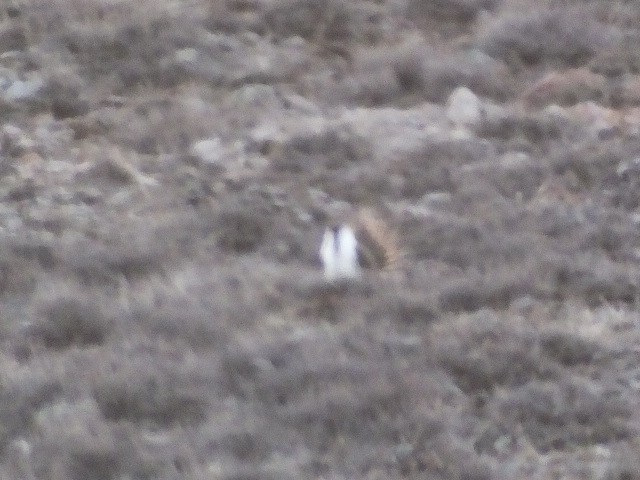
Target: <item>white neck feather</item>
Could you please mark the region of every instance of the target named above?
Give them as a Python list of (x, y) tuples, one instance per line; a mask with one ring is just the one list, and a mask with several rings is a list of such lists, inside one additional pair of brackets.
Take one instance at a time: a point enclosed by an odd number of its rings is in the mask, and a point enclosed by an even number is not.
[(360, 267), (358, 263), (357, 244), (357, 240), (354, 232), (348, 225), (342, 225), (337, 229), (327, 229), (324, 234), (320, 250), (320, 256), (323, 263), (325, 278), (329, 281), (343, 280), (357, 278), (360, 274)]

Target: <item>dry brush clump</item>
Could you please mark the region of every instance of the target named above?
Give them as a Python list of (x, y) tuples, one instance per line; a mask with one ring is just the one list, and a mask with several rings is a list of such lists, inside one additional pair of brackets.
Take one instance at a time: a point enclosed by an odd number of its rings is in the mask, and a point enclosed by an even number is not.
[[(385, 448), (377, 459), (358, 447), (358, 439), (364, 434), (372, 440), (387, 438), (393, 443), (401, 443), (413, 428), (418, 428), (424, 413), (409, 399), (430, 384), (425, 380), (413, 386), (412, 382), (419, 379), (407, 376), (409, 367), (395, 366), (385, 345), (361, 337), (357, 327), (350, 332), (345, 332), (343, 340), (350, 345), (348, 351), (338, 356), (327, 356), (327, 351), (339, 352), (343, 348), (329, 337), (322, 335), (307, 339), (264, 340), (261, 344), (251, 343), (245, 336), (241, 346), (232, 344), (225, 356), (225, 371), (230, 373), (226, 384), (244, 402), (259, 402), (278, 417), (290, 434), (295, 431), (313, 460), (307, 467), (310, 474), (330, 471), (331, 465), (317, 453), (326, 451), (325, 455), (347, 454), (354, 474), (374, 471), (400, 468), (393, 450)], [(416, 425), (404, 424), (412, 414), (412, 408), (416, 408), (414, 420)], [(418, 349), (409, 347), (419, 361)], [(371, 373), (375, 379), (373, 383), (369, 381)]]
[(43, 301), (39, 309), (39, 318), (33, 322), (29, 329), (28, 335), (34, 343), (41, 343), (45, 348), (56, 349), (62, 349), (74, 346), (89, 346), (102, 344), (113, 327), (113, 321), (105, 312), (101, 312), (101, 307), (95, 303), (95, 299), (84, 298), (80, 299), (63, 296), (54, 299)]
[[(558, 334), (546, 313), (538, 312), (536, 327), (515, 319), (510, 325), (500, 323), (499, 318), (480, 313), (458, 320), (452, 325), (438, 325), (433, 339), (439, 360), (460, 386), (472, 396), (479, 414), (486, 415), (492, 420), (477, 431), (476, 445), (479, 451), (498, 456), (529, 443), (540, 452), (588, 447), (604, 442), (624, 440), (633, 434), (633, 410), (631, 398), (622, 393), (614, 378), (596, 380), (590, 376), (596, 365), (609, 365), (618, 355), (602, 342), (585, 338), (571, 338)], [(458, 344), (451, 332), (464, 324), (459, 322), (468, 322), (464, 327), (463, 344)], [(566, 313), (571, 322), (581, 323), (580, 310), (570, 310)], [(543, 328), (543, 347), (540, 351), (538, 335), (535, 328)], [(561, 342), (564, 346), (561, 354), (557, 349)]]
[[(20, 8), (20, 14), (14, 21), (19, 22), (25, 30), (30, 44), (36, 45), (53, 41), (60, 43), (81, 67), (81, 72), (93, 78), (110, 73), (117, 73), (126, 84), (128, 69), (135, 68), (129, 75), (129, 80), (151, 81), (154, 75), (161, 74), (157, 62), (170, 47), (178, 47), (180, 31), (186, 34), (181, 37), (183, 41), (187, 38), (190, 22), (197, 18), (198, 9), (185, 9), (177, 2), (160, 5), (150, 2), (135, 5), (127, 2), (78, 2), (65, 0), (53, 2), (29, 2)], [(157, 42), (159, 36), (163, 38), (165, 42)], [(162, 75), (156, 79), (161, 81)]]
[(614, 41), (611, 35), (612, 29), (605, 24), (600, 22), (576, 5), (571, 8), (543, 8), (524, 17), (520, 14), (512, 13), (500, 17), (485, 27), (478, 39), (479, 46), (491, 56), (503, 59), (511, 64), (512, 68), (520, 69), (526, 66), (534, 66), (541, 63), (560, 64), (571, 66), (580, 66), (586, 63), (599, 51), (612, 45)]

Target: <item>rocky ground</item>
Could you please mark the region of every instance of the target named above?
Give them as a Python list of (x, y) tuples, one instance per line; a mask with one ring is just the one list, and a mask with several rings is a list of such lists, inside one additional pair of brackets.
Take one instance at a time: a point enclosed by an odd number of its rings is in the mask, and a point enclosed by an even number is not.
[[(9, 480), (268, 479), (629, 479), (640, 478), (640, 241), (640, 2), (605, 0), (8, 0), (0, 5), (0, 478)], [(388, 271), (369, 271), (359, 283), (341, 291), (325, 286), (317, 253), (326, 223), (365, 207), (374, 210), (398, 237), (403, 258)]]

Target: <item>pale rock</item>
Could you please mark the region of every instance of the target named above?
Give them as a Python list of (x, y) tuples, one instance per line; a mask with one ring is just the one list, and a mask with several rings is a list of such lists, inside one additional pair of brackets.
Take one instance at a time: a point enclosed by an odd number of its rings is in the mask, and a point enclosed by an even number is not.
[(273, 86), (261, 84), (249, 84), (237, 89), (230, 98), (230, 101), (235, 104), (238, 108), (268, 108), (271, 110), (280, 110), (282, 107), (282, 101), (277, 91)]
[(192, 63), (197, 61), (198, 57), (198, 51), (194, 48), (184, 48), (175, 52), (175, 60), (180, 63)]
[(543, 110), (543, 114), (551, 118), (559, 119), (563, 120), (570, 119), (570, 115), (566, 109), (556, 104), (548, 104)]
[(331, 202), (331, 197), (327, 193), (320, 189), (312, 187), (308, 189), (308, 194), (310, 199), (312, 203), (315, 208), (321, 208), (325, 206)]
[(213, 165), (220, 163), (225, 150), (221, 142), (220, 138), (216, 137), (214, 138), (206, 139), (195, 142), (191, 148), (191, 154), (203, 163)]
[(520, 151), (510, 151), (512, 152), (507, 152), (499, 159), (500, 166), (506, 170), (521, 170), (526, 171), (534, 166), (531, 161), (530, 157), (527, 153)]
[(14, 157), (22, 155), (35, 147), (35, 142), (25, 134), (23, 132), (19, 127), (11, 124), (7, 124), (2, 127), (1, 134), (1, 144), (3, 153)]
[(617, 175), (621, 177), (628, 177), (632, 175), (636, 177), (640, 175), (640, 157), (636, 157), (630, 160), (624, 160), (620, 162), (617, 166), (616, 171)]
[(628, 75), (621, 79), (620, 92), (616, 92), (617, 100), (624, 105), (638, 105), (640, 102), (640, 76), (636, 75)]
[(292, 109), (297, 112), (302, 114), (309, 115), (322, 115), (322, 111), (319, 106), (310, 100), (295, 93), (291, 92), (288, 92), (283, 95), (283, 98), (286, 103), (286, 107)]
[(16, 80), (6, 89), (3, 95), (5, 101), (10, 102), (16, 102), (28, 100), (31, 100), (44, 88), (45, 84), (44, 79), (37, 77), (26, 80)]
[(453, 198), (450, 192), (442, 191), (435, 191), (427, 193), (420, 199), (419, 203), (424, 206), (431, 208), (441, 208), (446, 206), (450, 204)]
[(622, 116), (621, 125), (625, 134), (631, 137), (640, 137), (640, 107), (633, 107), (631, 108), (626, 108)]
[(501, 122), (505, 121), (509, 118), (510, 112), (504, 107), (500, 105), (496, 104), (492, 102), (488, 101), (484, 102), (482, 107), (483, 119), (488, 122), (494, 124), (498, 124)]
[(273, 122), (262, 122), (250, 131), (249, 136), (250, 141), (257, 145), (263, 145), (269, 142), (282, 143), (287, 140), (287, 136), (283, 131), (282, 126)]
[(600, 138), (604, 135), (608, 134), (621, 125), (622, 116), (616, 110), (610, 109), (591, 101), (579, 103), (568, 109), (574, 120), (581, 123), (586, 126), (589, 132), (596, 138)]
[(0, 67), (0, 91), (5, 91), (17, 80), (15, 72), (7, 68)]
[(516, 312), (523, 314), (530, 314), (534, 307), (535, 307), (536, 301), (531, 295), (527, 294), (517, 297), (511, 304), (511, 308)]
[(451, 94), (447, 102), (446, 114), (447, 118), (452, 124), (460, 129), (467, 129), (473, 131), (477, 130), (484, 118), (485, 114), (484, 108), (482, 102), (479, 97), (466, 87), (457, 87)]

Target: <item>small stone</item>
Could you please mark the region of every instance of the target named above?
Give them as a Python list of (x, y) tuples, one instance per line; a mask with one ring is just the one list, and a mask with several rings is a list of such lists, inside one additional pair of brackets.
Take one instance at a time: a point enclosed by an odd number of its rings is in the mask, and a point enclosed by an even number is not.
[(482, 103), (478, 96), (474, 94), (471, 90), (465, 87), (457, 87), (451, 94), (448, 99), (446, 112), (447, 118), (453, 125), (461, 129), (468, 129), (474, 131), (479, 127), (485, 115)]
[(617, 175), (622, 178), (627, 178), (633, 175), (635, 177), (640, 176), (640, 157), (637, 157), (630, 160), (624, 160), (620, 162), (617, 166), (616, 171)]
[(572, 118), (576, 121), (580, 122), (584, 125), (594, 138), (603, 138), (616, 130), (621, 124), (622, 117), (617, 111), (602, 106), (592, 101), (579, 103), (568, 109)]
[(311, 225), (313, 221), (313, 216), (308, 212), (302, 209), (295, 209), (294, 212), (295, 215), (297, 220), (301, 223), (307, 225)]
[(37, 153), (33, 151), (29, 151), (21, 156), (18, 162), (14, 162), (13, 166), (20, 176), (24, 178), (30, 178), (35, 176), (37, 171), (41, 171), (45, 162), (43, 158)]
[(194, 48), (184, 48), (179, 50), (175, 54), (175, 60), (180, 63), (192, 63), (196, 61), (198, 57), (198, 51)]
[(321, 115), (322, 113), (320, 107), (310, 100), (300, 95), (293, 93), (288, 93), (284, 95), (284, 106), (289, 109), (293, 110), (299, 113), (307, 115)]
[(516, 312), (523, 314), (530, 313), (533, 309), (535, 307), (536, 301), (531, 295), (524, 295), (518, 297), (512, 301), (511, 306)]
[(200, 161), (206, 164), (213, 165), (219, 164), (226, 150), (222, 146), (220, 139), (217, 136), (216, 138), (206, 139), (198, 141), (191, 146), (191, 154)]
[(543, 114), (548, 117), (556, 119), (565, 120), (570, 118), (570, 114), (568, 113), (566, 109), (556, 104), (551, 104), (546, 106), (543, 110)]
[(248, 84), (236, 90), (230, 100), (239, 108), (259, 108), (268, 109), (276, 111), (282, 109), (282, 102), (281, 97), (277, 91), (273, 86), (261, 84)]
[(2, 151), (8, 155), (15, 157), (21, 156), (35, 147), (35, 142), (25, 135), (19, 127), (11, 124), (7, 124), (2, 127), (1, 136), (1, 141)]
[(40, 77), (27, 80), (16, 80), (10, 85), (4, 93), (4, 100), (10, 102), (18, 102), (32, 99), (45, 87), (45, 82)]
[(508, 120), (510, 113), (506, 108), (500, 105), (488, 101), (483, 104), (483, 108), (484, 120), (492, 124), (499, 124)]
[(420, 204), (430, 208), (441, 208), (446, 206), (450, 204), (453, 198), (450, 192), (442, 191), (437, 191), (433, 192), (430, 192), (424, 195), (420, 200)]
[(506, 170), (528, 170), (533, 166), (530, 157), (526, 152), (518, 151), (510, 151), (512, 152), (507, 152), (500, 158), (499, 162), (501, 167)]

